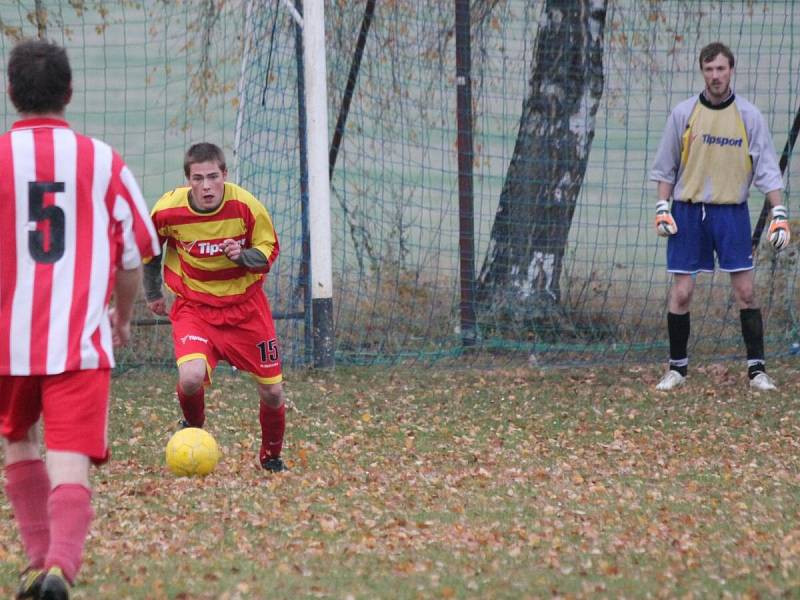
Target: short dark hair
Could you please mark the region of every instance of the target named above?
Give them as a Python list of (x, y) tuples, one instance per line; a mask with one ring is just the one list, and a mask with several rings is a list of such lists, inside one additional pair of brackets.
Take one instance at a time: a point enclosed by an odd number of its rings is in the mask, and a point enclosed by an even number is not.
[(222, 172), (226, 171), (226, 163), (225, 156), (222, 150), (214, 144), (206, 142), (193, 144), (187, 151), (184, 158), (184, 173), (188, 179), (190, 172), (190, 168), (192, 164), (207, 162), (216, 162)]
[(714, 42), (705, 46), (701, 51), (699, 57), (699, 62), (701, 70), (702, 70), (704, 64), (713, 61), (720, 53), (728, 59), (730, 68), (734, 68), (735, 62), (734, 56), (731, 50), (724, 44), (720, 42)]
[(16, 45), (11, 51), (7, 67), (10, 99), (19, 113), (44, 114), (54, 112), (62, 112), (71, 99), (71, 91), (72, 73), (66, 50), (62, 47), (46, 40), (24, 40)]

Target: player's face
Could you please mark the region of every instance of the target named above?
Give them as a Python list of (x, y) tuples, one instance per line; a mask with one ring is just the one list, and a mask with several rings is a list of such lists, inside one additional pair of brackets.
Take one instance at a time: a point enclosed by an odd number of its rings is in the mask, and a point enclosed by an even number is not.
[(227, 172), (220, 169), (219, 165), (215, 162), (203, 162), (190, 165), (189, 176), (189, 182), (191, 189), (192, 199), (195, 206), (202, 210), (212, 210), (216, 208), (221, 204), (224, 193), (224, 183)]
[(718, 54), (713, 60), (703, 63), (702, 71), (706, 87), (706, 97), (713, 103), (719, 103), (726, 99), (729, 93), (731, 76), (733, 71), (730, 66), (729, 61), (723, 54)]

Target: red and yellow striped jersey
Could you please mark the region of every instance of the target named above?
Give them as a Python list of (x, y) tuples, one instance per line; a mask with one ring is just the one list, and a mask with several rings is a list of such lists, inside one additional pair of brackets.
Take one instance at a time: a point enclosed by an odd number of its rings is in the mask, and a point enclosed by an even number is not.
[[(190, 187), (180, 187), (164, 194), (153, 207), (151, 214), (161, 242), (166, 245), (163, 260), (165, 285), (177, 295), (191, 301), (215, 307), (233, 306), (262, 288), (264, 277), (279, 254), (278, 238), (268, 211), (254, 196), (238, 185), (226, 181), (223, 199), (219, 207), (212, 212), (199, 212), (192, 207), (189, 201)], [(266, 264), (263, 269), (255, 270), (238, 265), (227, 258), (222, 249), (222, 242), (228, 238), (238, 241), (244, 249), (255, 248), (265, 256)]]

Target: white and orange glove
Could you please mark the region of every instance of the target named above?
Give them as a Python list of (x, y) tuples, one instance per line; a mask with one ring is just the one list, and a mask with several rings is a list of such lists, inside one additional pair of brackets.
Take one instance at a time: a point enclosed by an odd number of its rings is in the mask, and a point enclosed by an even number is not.
[(660, 200), (656, 206), (655, 226), (658, 235), (662, 237), (668, 237), (676, 234), (678, 230), (676, 223), (670, 212), (669, 202), (665, 200)]
[(768, 232), (768, 240), (776, 251), (780, 251), (788, 245), (791, 237), (788, 220), (788, 213), (787, 208), (783, 205), (777, 205), (772, 208), (772, 218)]

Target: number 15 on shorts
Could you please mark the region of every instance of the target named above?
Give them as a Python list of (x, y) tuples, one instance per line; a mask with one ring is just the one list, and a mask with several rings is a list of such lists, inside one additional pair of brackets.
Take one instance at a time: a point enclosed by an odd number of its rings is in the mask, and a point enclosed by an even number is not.
[(279, 356), (277, 340), (273, 338), (267, 341), (262, 341), (256, 344), (260, 354), (260, 359), (262, 363), (278, 363)]

